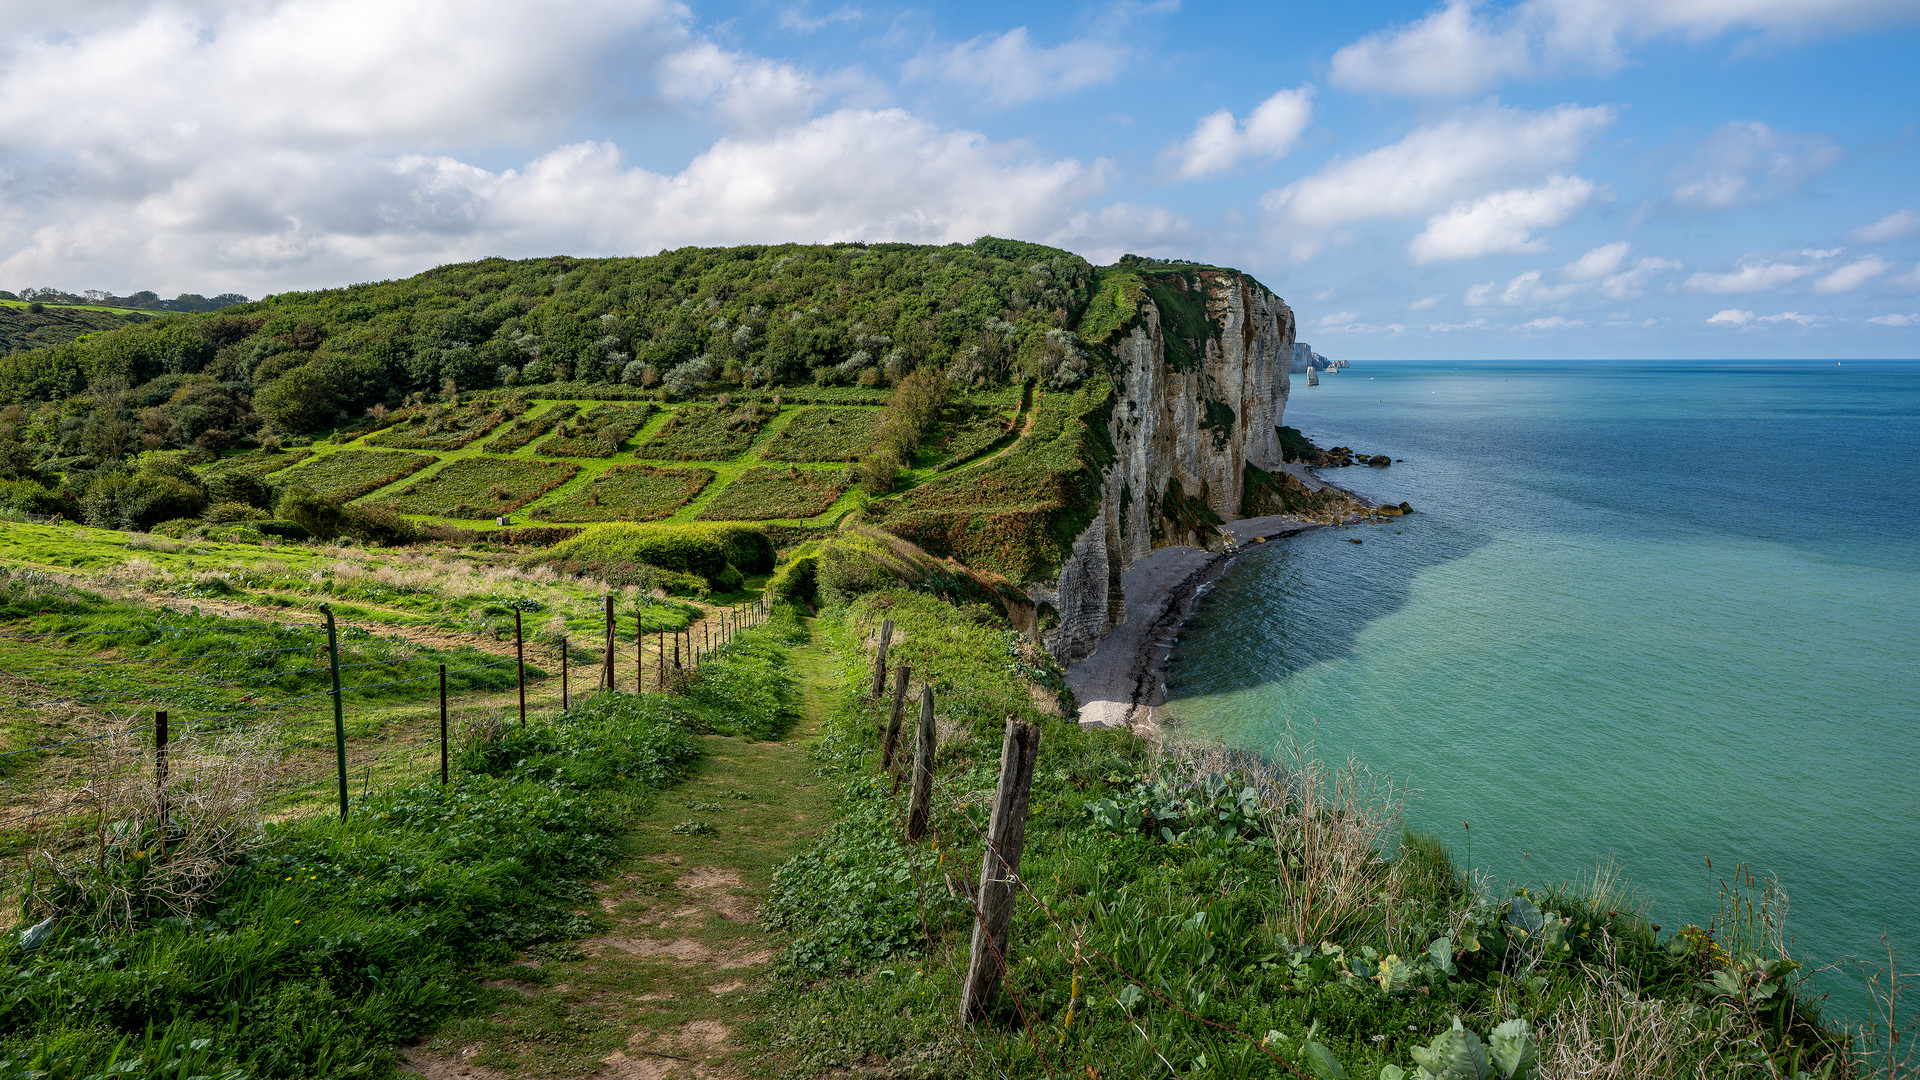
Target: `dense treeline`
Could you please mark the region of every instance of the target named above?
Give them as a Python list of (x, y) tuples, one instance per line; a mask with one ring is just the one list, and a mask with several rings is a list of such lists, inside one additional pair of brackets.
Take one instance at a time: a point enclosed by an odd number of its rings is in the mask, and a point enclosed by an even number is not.
[(802, 385), (866, 388), (882, 394), (918, 370), (937, 371), (954, 386), (993, 386), (1030, 378), (1068, 386), (1087, 375), (1086, 354), (1071, 331), (1092, 292), (1094, 269), (1076, 255), (1037, 245), (985, 237), (971, 245), (791, 245), (679, 250), (644, 258), (489, 260), (440, 268), (403, 280), (276, 296), (206, 314), (171, 314), (59, 345), (0, 356), (0, 507), (39, 514), (78, 508), (102, 473), (140, 475), (135, 454), (176, 450), (207, 459), (233, 447), (290, 445), (374, 410), (500, 387), (617, 385), (623, 394), (668, 397)]

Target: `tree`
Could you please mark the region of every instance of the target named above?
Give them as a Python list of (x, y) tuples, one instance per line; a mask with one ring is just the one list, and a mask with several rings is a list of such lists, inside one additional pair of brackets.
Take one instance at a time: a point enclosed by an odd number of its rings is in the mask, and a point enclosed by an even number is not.
[(257, 390), (253, 398), (254, 409), (263, 417), (280, 429), (295, 432), (311, 432), (323, 428), (335, 418), (339, 409), (339, 401), (331, 381), (320, 371), (310, 365), (296, 368), (277, 378)]

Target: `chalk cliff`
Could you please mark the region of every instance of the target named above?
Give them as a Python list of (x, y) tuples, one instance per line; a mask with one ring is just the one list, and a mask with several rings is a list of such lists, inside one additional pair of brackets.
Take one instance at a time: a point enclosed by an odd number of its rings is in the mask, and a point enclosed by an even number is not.
[(1055, 609), (1059, 621), (1043, 635), (1049, 650), (1068, 663), (1090, 656), (1103, 635), (1128, 617), (1120, 584), (1123, 572), (1137, 559), (1169, 545), (1219, 546), (1221, 539), (1215, 525), (1240, 518), (1245, 465), (1277, 470), (1283, 458), (1275, 430), (1283, 421), (1296, 324), (1289, 305), (1250, 277), (1233, 271), (1206, 269), (1158, 276), (1142, 296), (1137, 317), (1110, 343), (1115, 400), (1107, 430), (1117, 454), (1101, 475), (1099, 513), (1075, 539), (1055, 581), (1029, 583), (1028, 594)]

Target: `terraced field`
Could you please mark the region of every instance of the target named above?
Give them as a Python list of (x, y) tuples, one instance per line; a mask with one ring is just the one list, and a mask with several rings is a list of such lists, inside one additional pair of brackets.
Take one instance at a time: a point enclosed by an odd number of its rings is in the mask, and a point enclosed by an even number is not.
[[(534, 399), (507, 399), (405, 410), (378, 429), (271, 455), (258, 451), (226, 457), (202, 472), (244, 472), (280, 485), (301, 484), (326, 497), (380, 504), (419, 522), (469, 528), (501, 516), (559, 525), (625, 521), (773, 521), (829, 528), (867, 497), (851, 485), (846, 466), (870, 449), (883, 410), (837, 404), (683, 403)], [(908, 488), (981, 458), (1005, 443), (1016, 410), (1003, 405), (957, 405), (922, 450)]]

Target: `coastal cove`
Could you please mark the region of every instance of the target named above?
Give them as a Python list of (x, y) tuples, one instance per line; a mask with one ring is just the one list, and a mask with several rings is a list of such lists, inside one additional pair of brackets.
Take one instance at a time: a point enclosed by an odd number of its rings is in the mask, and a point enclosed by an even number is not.
[[(1740, 862), (1778, 877), (1793, 901), (1787, 924), (1799, 955), (1817, 965), (1876, 950), (1882, 931), (1908, 957), (1920, 951), (1920, 821), (1916, 821), (1920, 631), (1920, 454), (1910, 438), (1920, 417), (1920, 363), (1369, 362), (1294, 391), (1286, 421), (1323, 445), (1340, 443), (1405, 459), (1391, 468), (1328, 470), (1328, 478), (1381, 502), (1410, 501), (1421, 513), (1375, 525), (1314, 531), (1247, 551), (1205, 593), (1175, 646), (1167, 674), (1169, 726), (1181, 734), (1262, 748), (1293, 728), (1333, 757), (1349, 754), (1410, 788), (1408, 823), (1441, 836), (1465, 862), (1469, 821), (1473, 864), (1495, 887), (1571, 879), (1612, 858), (1652, 902), (1655, 922), (1703, 921), (1718, 881)], [(1815, 975), (1837, 1014), (1860, 1019), (1866, 1003), (1851, 974)]]

